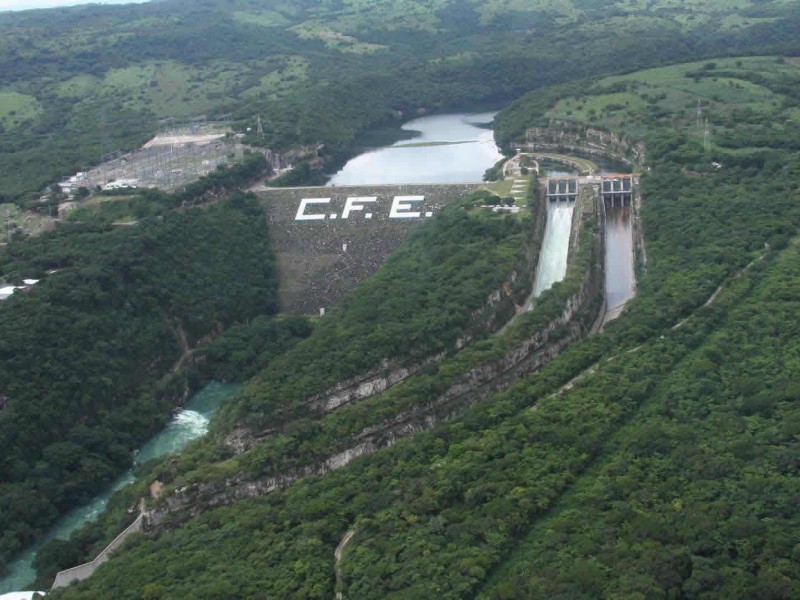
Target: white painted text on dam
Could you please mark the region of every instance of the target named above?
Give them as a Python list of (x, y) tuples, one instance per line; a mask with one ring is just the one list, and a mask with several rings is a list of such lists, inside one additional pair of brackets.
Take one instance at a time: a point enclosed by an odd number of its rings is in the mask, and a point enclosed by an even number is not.
[[(346, 198), (344, 206), (341, 212), (326, 212), (326, 207), (330, 206), (331, 197), (301, 199), (294, 221), (315, 221), (328, 219), (333, 220), (338, 218), (349, 219), (354, 212), (363, 213), (363, 218), (369, 220), (373, 218), (374, 214), (371, 210), (370, 205), (378, 200), (378, 196), (357, 196)], [(420, 208), (425, 199), (423, 195), (400, 195), (394, 197), (388, 213), (388, 218), (395, 219), (413, 219), (433, 216), (433, 211), (414, 210)]]

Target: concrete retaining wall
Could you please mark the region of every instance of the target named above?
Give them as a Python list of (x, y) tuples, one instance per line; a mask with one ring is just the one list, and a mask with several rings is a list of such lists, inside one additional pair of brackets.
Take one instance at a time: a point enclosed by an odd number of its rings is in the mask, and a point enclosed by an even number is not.
[(64, 587), (75, 581), (83, 580), (91, 576), (98, 567), (109, 559), (111, 552), (120, 546), (130, 534), (141, 531), (144, 518), (143, 514), (140, 514), (135, 521), (122, 532), (104, 549), (98, 555), (93, 561), (59, 572), (56, 577), (52, 589)]

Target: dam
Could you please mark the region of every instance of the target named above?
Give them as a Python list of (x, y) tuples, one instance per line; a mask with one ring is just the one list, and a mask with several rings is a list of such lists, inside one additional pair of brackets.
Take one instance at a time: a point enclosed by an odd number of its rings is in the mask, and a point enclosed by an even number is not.
[(256, 189), (264, 206), (280, 277), (279, 302), (284, 312), (314, 315), (322, 314), (358, 283), (374, 273), (399, 246), (411, 230), (447, 205), (480, 188), (484, 172), (502, 157), (489, 126), (495, 112), (432, 115), (413, 119), (401, 127), (410, 138), (354, 156), (322, 187), (274, 188), (264, 187)]
[[(281, 274), (282, 304), (299, 312), (324, 314), (324, 310), (360, 281), (372, 274), (402, 241), (412, 227), (432, 217), (446, 205), (483, 186), (466, 184), (427, 184), (339, 186), (260, 190)], [(572, 241), (581, 222), (586, 223), (582, 239), (592, 239), (591, 247), (604, 245), (605, 321), (611, 314), (618, 315), (623, 305), (635, 293), (633, 217), (637, 179), (631, 175), (570, 176), (563, 173), (556, 177), (539, 179), (539, 214), (546, 210), (541, 246), (532, 295), (537, 296), (564, 278), (568, 263), (575, 264)], [(572, 334), (557, 342), (546, 342), (562, 347), (588, 333), (593, 317), (599, 309), (601, 290), (600, 260), (592, 260), (581, 289), (564, 303), (564, 315), (542, 330), (547, 334), (572, 326)], [(529, 340), (522, 343), (531, 365), (513, 363), (511, 367), (496, 366), (500, 390), (518, 375), (543, 364), (545, 352)], [(581, 299), (580, 317), (574, 325), (568, 325), (575, 310), (575, 299)], [(592, 227), (600, 214), (605, 227), (601, 238)], [(495, 389), (487, 385), (484, 390), (474, 392), (476, 398)], [(592, 289), (596, 303), (588, 302), (586, 288)], [(90, 563), (68, 571), (81, 572)]]
[[(489, 130), (480, 125), (491, 120), (493, 113), (426, 116), (409, 122), (402, 129), (420, 132), (418, 137), (367, 152), (351, 159), (324, 187), (273, 188), (263, 187), (257, 190), (263, 202), (275, 250), (280, 280), (279, 302), (284, 312), (321, 315), (360, 282), (375, 272), (415, 226), (472, 191), (487, 187), (481, 181), (482, 169), (492, 165), (500, 155)], [(517, 162), (517, 174), (512, 181), (512, 195), (527, 187), (519, 162), (523, 155), (538, 167), (545, 166), (539, 178), (539, 197), (547, 202), (544, 233), (531, 296), (531, 300), (565, 278), (576, 198), (587, 185), (602, 206), (605, 246), (606, 306), (612, 319), (635, 293), (633, 212), (638, 181), (635, 175), (622, 172), (631, 162), (621, 155), (633, 147), (635, 156), (643, 160), (644, 148), (591, 129), (568, 138), (574, 148), (561, 149), (565, 139), (561, 133), (548, 130), (546, 143), (534, 142), (535, 152), (521, 151), (506, 163), (507, 167)], [(591, 159), (572, 155), (571, 149), (588, 149)]]
[[(411, 230), (446, 206), (483, 187), (479, 184), (438, 184), (366, 185), (354, 186), (278, 188), (260, 190), (275, 253), (280, 280), (279, 299), (283, 311), (296, 314), (322, 315), (350, 290), (378, 270), (380, 266), (400, 245)], [(545, 225), (532, 293), (534, 299), (563, 279), (566, 273), (576, 199), (583, 188), (589, 188), (603, 212), (605, 247), (606, 308), (609, 320), (617, 316), (626, 302), (635, 294), (633, 204), (637, 183), (636, 177), (629, 174), (609, 174), (568, 177), (563, 174), (539, 179), (539, 196), (546, 204)]]

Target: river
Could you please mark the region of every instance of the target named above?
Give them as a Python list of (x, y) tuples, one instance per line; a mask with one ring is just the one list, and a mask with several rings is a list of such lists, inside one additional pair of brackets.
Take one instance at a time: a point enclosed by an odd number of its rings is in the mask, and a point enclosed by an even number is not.
[(428, 116), (412, 120), (402, 126), (403, 130), (420, 133), (416, 137), (359, 155), (347, 162), (343, 168), (330, 179), (327, 185), (378, 185), (448, 183), (480, 183), (486, 169), (491, 167), (503, 157), (494, 141), (493, 130), (479, 126), (490, 123), (496, 112), (468, 114), (464, 113)]
[[(208, 430), (209, 421), (224, 400), (231, 398), (239, 391), (241, 386), (232, 384), (223, 384), (212, 382), (189, 400), (183, 408), (179, 410), (167, 426), (143, 445), (136, 454), (134, 465), (139, 465), (150, 460), (180, 451), (191, 441), (205, 434)], [(128, 471), (104, 491), (87, 504), (75, 509), (61, 518), (36, 545), (30, 548), (9, 565), (8, 575), (0, 580), (0, 594), (23, 589), (34, 581), (36, 575), (33, 565), (36, 553), (41, 545), (53, 539), (68, 539), (70, 535), (84, 524), (98, 518), (105, 509), (112, 494), (134, 481), (133, 471)]]

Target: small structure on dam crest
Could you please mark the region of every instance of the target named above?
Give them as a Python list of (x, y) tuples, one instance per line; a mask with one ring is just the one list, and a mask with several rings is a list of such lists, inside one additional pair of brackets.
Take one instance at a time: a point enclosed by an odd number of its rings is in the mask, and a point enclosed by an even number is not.
[(633, 175), (621, 174), (623, 175), (606, 175), (602, 176), (601, 192), (606, 205), (610, 207), (619, 206), (631, 206), (633, 190)]

